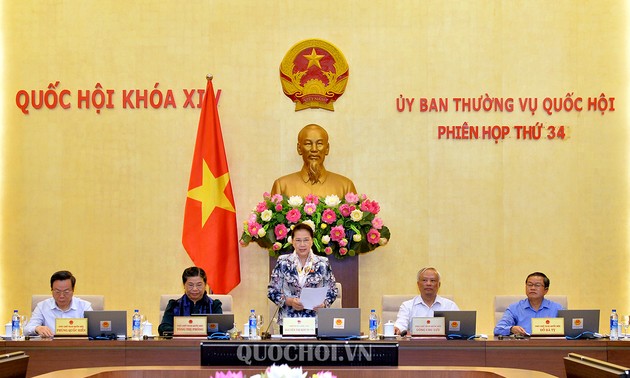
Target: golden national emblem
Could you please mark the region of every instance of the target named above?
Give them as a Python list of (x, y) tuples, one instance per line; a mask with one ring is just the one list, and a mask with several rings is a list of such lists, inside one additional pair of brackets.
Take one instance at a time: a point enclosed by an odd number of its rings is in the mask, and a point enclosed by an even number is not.
[(311, 108), (319, 108), (334, 111), (333, 103), (344, 93), (349, 75), (349, 68), (346, 60), (342, 53), (331, 43), (318, 39), (310, 39), (299, 42), (288, 51), (280, 65), (280, 78), (284, 93), (296, 104), (295, 111)]

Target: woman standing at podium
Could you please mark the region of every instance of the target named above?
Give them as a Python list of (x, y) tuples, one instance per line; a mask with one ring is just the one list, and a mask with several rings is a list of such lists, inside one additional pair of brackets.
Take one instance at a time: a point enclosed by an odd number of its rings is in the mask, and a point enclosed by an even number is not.
[[(329, 307), (337, 297), (336, 281), (327, 258), (315, 255), (312, 250), (314, 233), (309, 225), (301, 223), (295, 226), (292, 232), (293, 253), (280, 256), (271, 274), (271, 278), (268, 287), (268, 298), (279, 307), (278, 324), (282, 327), (282, 318), (287, 317), (314, 317), (318, 308)], [(305, 309), (300, 300), (302, 288), (315, 288), (317, 287), (328, 287), (327, 293), (324, 302), (311, 310)]]
[(174, 316), (189, 316), (193, 314), (222, 314), (222, 304), (220, 300), (216, 299), (211, 299), (206, 293), (207, 279), (205, 271), (201, 268), (193, 266), (185, 269), (182, 275), (182, 279), (185, 291), (185, 294), (179, 299), (171, 299), (167, 305), (161, 323), (158, 328), (159, 334), (162, 335), (166, 332), (172, 332), (174, 327)]

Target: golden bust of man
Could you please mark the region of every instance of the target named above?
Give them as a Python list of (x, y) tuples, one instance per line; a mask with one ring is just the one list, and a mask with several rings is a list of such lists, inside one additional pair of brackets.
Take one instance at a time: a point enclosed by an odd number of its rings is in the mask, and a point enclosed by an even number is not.
[(302, 156), (304, 163), (300, 171), (278, 178), (273, 184), (271, 194), (280, 194), (288, 196), (297, 195), (304, 197), (309, 194), (313, 194), (322, 197), (335, 194), (341, 198), (349, 192), (357, 193), (356, 189), (352, 181), (346, 177), (326, 170), (323, 163), (329, 152), (329, 145), (328, 134), (325, 129), (318, 125), (314, 124), (309, 124), (302, 129), (298, 135), (297, 149), (298, 154)]

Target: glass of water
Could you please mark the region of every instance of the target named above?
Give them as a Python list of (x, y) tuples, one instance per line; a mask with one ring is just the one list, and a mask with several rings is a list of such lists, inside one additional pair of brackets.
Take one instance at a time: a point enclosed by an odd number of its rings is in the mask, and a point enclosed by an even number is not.
[(258, 336), (262, 336), (263, 326), (264, 320), (263, 315), (258, 314), (256, 317), (257, 322), (256, 326), (257, 328), (257, 332)]
[(623, 315), (621, 318), (621, 324), (623, 331), (623, 338), (625, 341), (630, 340), (628, 333), (628, 328), (630, 325), (630, 315)]
[(24, 331), (24, 327), (25, 327), (28, 321), (28, 317), (24, 315), (21, 315), (20, 318), (20, 329), (19, 331), (20, 335), (20, 339), (23, 340), (25, 339)]

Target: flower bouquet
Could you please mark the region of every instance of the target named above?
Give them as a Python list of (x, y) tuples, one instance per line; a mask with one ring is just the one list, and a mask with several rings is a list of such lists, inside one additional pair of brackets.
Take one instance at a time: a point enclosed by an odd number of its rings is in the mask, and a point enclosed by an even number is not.
[[(306, 378), (309, 372), (303, 372), (302, 367), (296, 368), (292, 368), (285, 364), (279, 366), (274, 364), (266, 369), (263, 373), (251, 376), (251, 378)], [(217, 372), (213, 377), (211, 374), (210, 378), (246, 378), (241, 371), (235, 372), (229, 371), (227, 372)], [(337, 378), (331, 371), (321, 371), (312, 375), (311, 378)]]
[(277, 194), (264, 193), (262, 202), (258, 204), (244, 223), (244, 230), (240, 239), (241, 245), (246, 246), (252, 241), (269, 251), (270, 256), (276, 256), (292, 250), (290, 231), (295, 224), (302, 223), (309, 224), (314, 231), (314, 253), (322, 255), (333, 255), (339, 259), (371, 251), (380, 246), (387, 244), (390, 238), (390, 232), (377, 215), (381, 208), (376, 201), (371, 200), (364, 194), (347, 193), (342, 200), (334, 194), (324, 198), (313, 195), (288, 197)]

